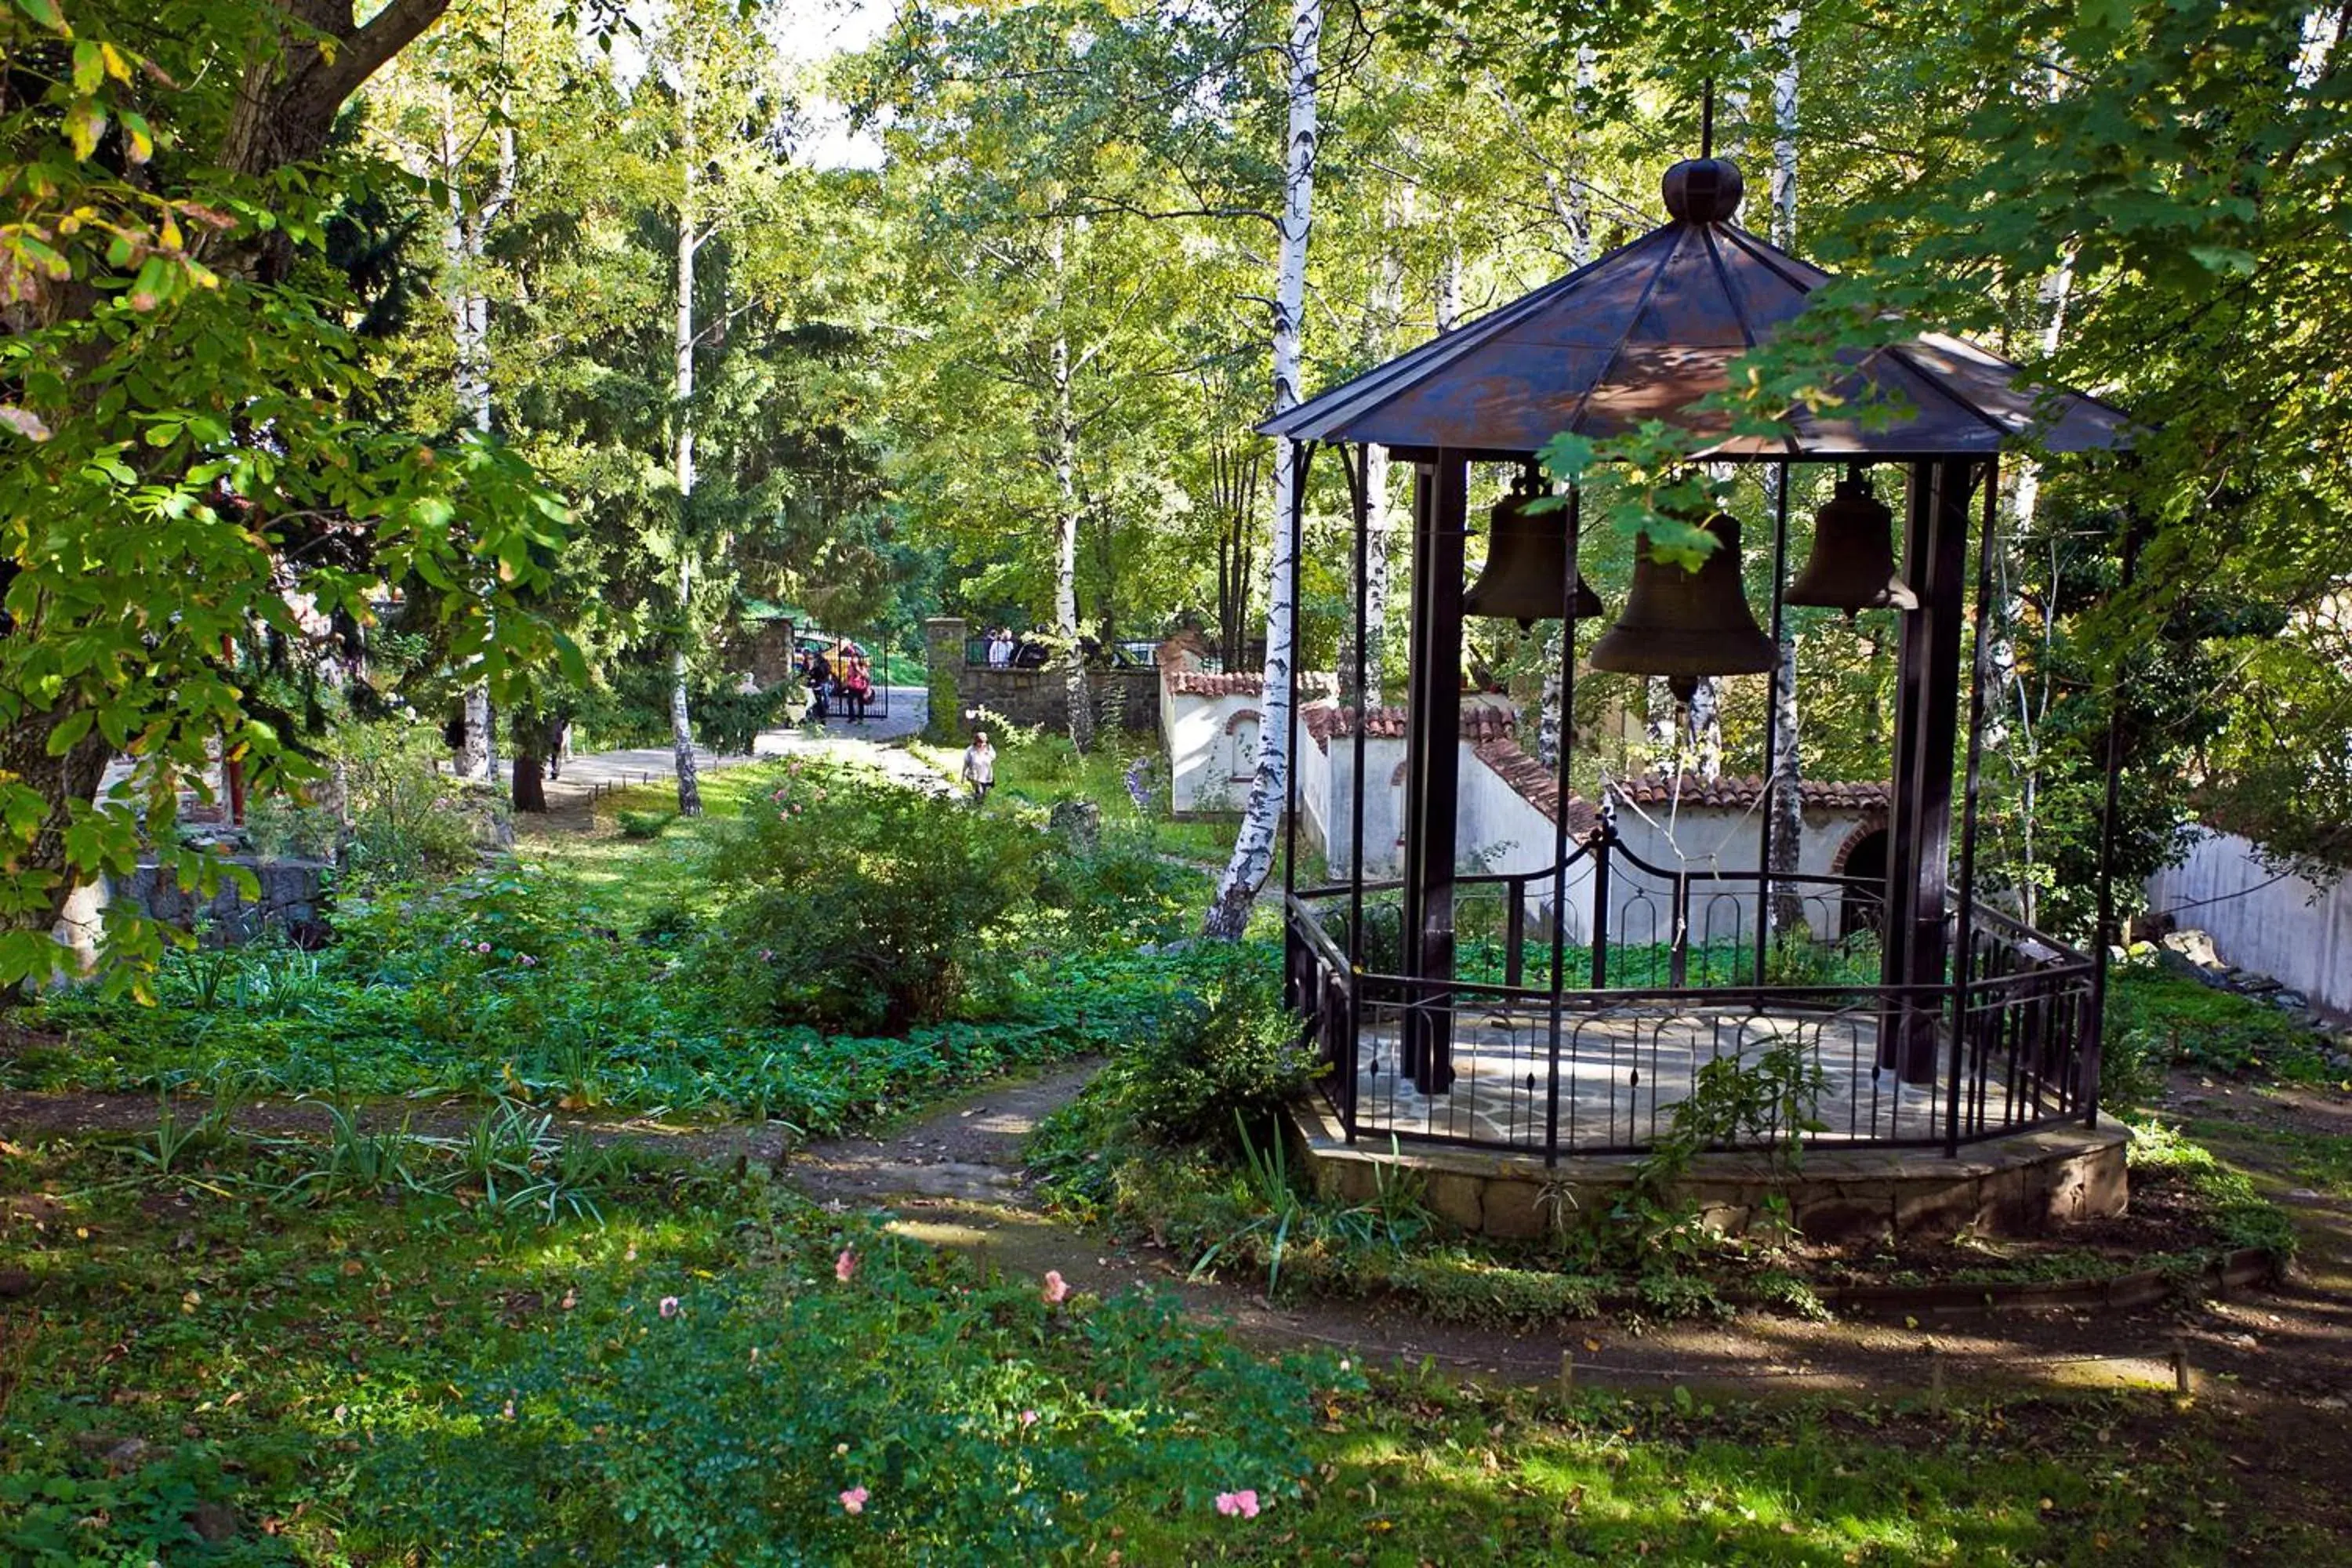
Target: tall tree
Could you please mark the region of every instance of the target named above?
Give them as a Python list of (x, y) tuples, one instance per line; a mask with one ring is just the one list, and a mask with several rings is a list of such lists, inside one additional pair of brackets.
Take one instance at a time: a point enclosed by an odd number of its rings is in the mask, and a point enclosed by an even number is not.
[[(98, 1), (37, 20), (23, 6), (0, 19), (12, 84), (0, 121), (8, 155), (0, 366), (12, 459), (0, 472), (0, 984), (47, 973), (60, 959), (47, 929), (69, 890), (100, 873), (124, 874), (150, 842), (192, 883), (220, 874), (207, 856), (173, 848), (171, 828), (182, 786), (201, 787), (215, 747), (263, 790), (310, 773), (297, 724), (241, 681), (223, 647), (267, 636), (306, 647), (311, 624), (289, 599), (289, 584), (322, 614), (363, 626), (382, 582), (400, 584), (418, 616), (442, 624), (451, 663), (506, 688), (536, 641), (515, 597), (538, 577), (532, 551), (554, 542), (561, 511), (512, 456), (476, 435), (437, 444), (372, 421), (373, 381), (343, 323), (355, 306), (319, 252), (331, 203), (373, 177), (367, 161), (342, 155), (265, 186), (248, 177), (324, 153), (334, 108), (441, 8), (394, 5), (355, 26), (349, 7), (228, 13), (195, 3), (122, 7)], [(126, 909), (109, 909), (108, 945), (130, 980), (166, 938)], [(95, 800), (107, 757), (122, 751), (135, 763), (130, 781)], [(255, 105), (283, 107), (259, 136)]]
[[(1294, 493), (1300, 454), (1292, 442), (1276, 447), (1272, 478), (1268, 550), (1267, 645), (1258, 755), (1234, 847), (1203, 923), (1207, 934), (1232, 940), (1242, 936), (1251, 907), (1271, 868), (1276, 832), (1286, 805), (1290, 768), (1290, 678), (1297, 651), (1291, 635), (1298, 581), (1292, 522), (1300, 497)], [(1283, 194), (1272, 314), (1273, 413), (1282, 413), (1298, 403), (1302, 321), (1318, 139), (1318, 90), (1324, 13), (1321, 0), (1293, 0), (1284, 57), (1288, 82)]]

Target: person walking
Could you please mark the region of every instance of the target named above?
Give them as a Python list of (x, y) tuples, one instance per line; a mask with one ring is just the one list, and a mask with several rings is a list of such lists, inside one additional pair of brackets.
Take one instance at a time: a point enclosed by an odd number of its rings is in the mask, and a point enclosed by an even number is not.
[(976, 806), (983, 804), (992, 785), (996, 755), (985, 731), (976, 731), (971, 743), (963, 754), (961, 765), (961, 777), (971, 789), (972, 804)]

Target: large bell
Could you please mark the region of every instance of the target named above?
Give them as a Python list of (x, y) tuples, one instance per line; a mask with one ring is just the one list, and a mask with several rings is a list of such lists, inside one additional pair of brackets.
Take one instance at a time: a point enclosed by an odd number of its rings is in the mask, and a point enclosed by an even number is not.
[(1838, 481), (1832, 498), (1816, 513), (1814, 540), (1809, 561), (1783, 596), (1788, 605), (1838, 608), (1852, 616), (1863, 608), (1916, 609), (1917, 598), (1897, 574), (1892, 542), (1893, 514), (1887, 506), (1877, 499), (1857, 468)]
[[(1522, 474), (1510, 493), (1492, 510), (1487, 557), (1477, 581), (1464, 595), (1464, 616), (1514, 619), (1525, 630), (1537, 620), (1561, 619), (1561, 604), (1568, 571), (1566, 510), (1530, 511), (1529, 507), (1541, 492), (1533, 479)], [(1590, 618), (1602, 614), (1602, 603), (1580, 574), (1576, 579), (1573, 619)]]
[(1704, 526), (1718, 542), (1696, 573), (1651, 556), (1646, 534), (1640, 541), (1633, 577), (1622, 614), (1594, 645), (1589, 661), (1595, 669), (1668, 679), (1685, 683), (1701, 677), (1768, 671), (1776, 663), (1776, 648), (1755, 621), (1741, 590), (1738, 522), (1719, 513)]

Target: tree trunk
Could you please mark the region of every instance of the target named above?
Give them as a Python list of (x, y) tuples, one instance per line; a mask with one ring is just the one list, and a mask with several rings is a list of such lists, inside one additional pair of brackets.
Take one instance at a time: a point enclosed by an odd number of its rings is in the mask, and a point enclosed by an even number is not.
[(543, 814), (549, 810), (545, 791), (546, 766), (528, 727), (517, 726), (511, 773), (511, 796), (516, 812)]
[(1692, 771), (1702, 784), (1713, 784), (1720, 778), (1722, 763), (1722, 735), (1717, 678), (1699, 677), (1688, 707), (1689, 744), (1693, 754)]
[[(493, 184), (479, 202), (469, 201), (465, 174), (467, 138), (460, 134), (455, 99), (445, 85), (441, 97), (436, 172), (446, 190), (441, 291), (450, 316), (453, 355), (453, 392), (459, 422), (487, 436), (493, 423), (488, 305), (481, 274), (488, 229), (511, 195), (515, 169), (515, 145), (511, 127), (501, 127), (498, 137), (499, 164)], [(488, 686), (478, 683), (465, 690), (462, 738), (452, 763), (457, 775), (468, 780), (489, 780), (495, 773)]]
[[(1385, 650), (1384, 626), (1388, 610), (1391, 530), (1390, 488), (1391, 462), (1386, 447), (1370, 444), (1363, 451), (1366, 512), (1363, 671), (1364, 690), (1349, 692), (1349, 700), (1366, 709), (1379, 706), (1382, 699), (1382, 661)], [(1384, 247), (1368, 301), (1360, 343), (1360, 356), (1367, 366), (1381, 362), (1391, 350), (1402, 307), (1403, 258), (1397, 246)], [(1355, 679), (1354, 650), (1351, 646), (1339, 675), (1344, 684)], [(1406, 218), (1406, 202), (1390, 203), (1391, 220), (1401, 227)], [(1353, 618), (1349, 624), (1348, 641), (1353, 643)]]
[(677, 586), (677, 618), (672, 658), (670, 712), (679, 816), (692, 817), (702, 814), (688, 691), (693, 619), (695, 445), (696, 426), (693, 408), (695, 327), (694, 287), (698, 217), (693, 70), (690, 61), (681, 74), (684, 100), (681, 107), (683, 184), (678, 205), (674, 346), (675, 479), (678, 494)]
[(450, 0), (389, 0), (362, 25), (355, 23), (353, 0), (268, 0), (282, 19), (273, 47), (257, 47), (244, 69), (218, 162), (239, 174), (262, 176), (288, 164), (314, 159), (326, 148), (341, 105), (380, 68), (443, 15)]
[(1644, 688), (1644, 726), (1649, 771), (1660, 774), (1673, 773), (1679, 766), (1682, 716), (1667, 679), (1652, 677)]
[(1066, 706), (1070, 738), (1081, 756), (1090, 749), (1093, 736), (1093, 714), (1079, 633), (1076, 590), (1080, 511), (1076, 485), (1077, 431), (1073, 411), (1069, 345), (1062, 322), (1065, 238), (1062, 222), (1055, 220), (1048, 236), (1048, 253), (1054, 275), (1055, 332), (1050, 347), (1050, 370), (1054, 396), (1051, 465), (1055, 485), (1055, 613), (1056, 632), (1062, 642)]
[[(1799, 664), (1796, 635), (1785, 617), (1778, 648), (1779, 675), (1772, 711), (1771, 852), (1767, 868), (1775, 889), (1769, 919), (1776, 936), (1787, 941), (1804, 930), (1803, 901), (1794, 881), (1800, 865), (1803, 834), (1800, 708), (1797, 691)], [(1780, 57), (1771, 87), (1775, 135), (1770, 185), (1770, 233), (1773, 244), (1785, 250), (1793, 249), (1796, 229), (1798, 64), (1792, 43), (1800, 15), (1792, 8), (1780, 14), (1772, 26), (1772, 41)], [(1776, 509), (1784, 501), (1780, 490), (1789, 478), (1784, 468), (1767, 469), (1767, 503)]]
[(458, 743), (453, 754), (453, 770), (458, 778), (475, 781), (488, 778), (490, 767), (489, 734), (490, 709), (488, 687), (478, 683), (467, 688), (463, 694), (463, 715)]
[[(112, 750), (94, 730), (59, 756), (48, 754), (48, 738), (73, 709), (62, 703), (50, 710), (26, 713), (0, 728), (0, 777), (10, 776), (38, 790), (47, 810), (29, 841), (16, 851), (25, 865), (55, 871), (58, 877), (47, 894), (22, 910), (0, 910), (0, 936), (26, 931), (47, 933), (54, 927), (68, 897), (87, 879), (69, 868), (65, 838), (77, 807), (93, 800)], [(95, 953), (77, 948), (75, 955), (81, 966), (89, 964)], [(59, 948), (58, 958), (65, 959), (68, 950)]]
[[(1294, 652), (1290, 638), (1297, 584), (1291, 525), (1292, 490), (1300, 453), (1286, 440), (1276, 447), (1270, 518), (1267, 641), (1257, 763), (1235, 845), (1204, 922), (1205, 934), (1232, 941), (1243, 935), (1253, 902), (1272, 868), (1276, 830), (1286, 802), (1289, 774), (1290, 679)], [(1322, 0), (1293, 0), (1287, 47), (1288, 106), (1285, 181), (1272, 328), (1273, 413), (1280, 414), (1298, 403), (1302, 319), (1318, 132), (1318, 104)]]

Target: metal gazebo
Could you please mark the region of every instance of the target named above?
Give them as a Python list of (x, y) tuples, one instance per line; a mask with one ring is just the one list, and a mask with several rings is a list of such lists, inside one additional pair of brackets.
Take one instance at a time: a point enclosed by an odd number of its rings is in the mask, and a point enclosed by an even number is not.
[[(1398, 1136), (1558, 1156), (1637, 1151), (1654, 1142), (1713, 1062), (1754, 1063), (1773, 1050), (1806, 1068), (1808, 1136), (1854, 1145), (1958, 1146), (2060, 1120), (2095, 1121), (2116, 765), (2112, 751), (2101, 856), (2099, 942), (2086, 953), (2013, 921), (1977, 898), (1977, 800), (1999, 453), (2030, 439), (2057, 453), (2124, 448), (2131, 429), (2122, 413), (2082, 394), (2022, 385), (2019, 368), (1965, 341), (1928, 331), (1853, 359), (1831, 410), (1791, 409), (1779, 440), (1741, 437), (1696, 405), (1726, 384), (1728, 363), (1799, 313), (1830, 276), (1735, 226), (1741, 180), (1726, 159), (1677, 163), (1662, 182), (1670, 222), (1585, 267), (1264, 423), (1264, 433), (1301, 444), (1289, 511), (1297, 559), (1308, 462), (1318, 447), (1339, 448), (1353, 501), (1355, 693), (1365, 691), (1368, 446), (1415, 465), (1402, 870), (1394, 879), (1367, 879), (1364, 832), (1366, 723), (1338, 726), (1353, 755), (1345, 819), (1327, 824), (1329, 847), (1349, 833), (1346, 879), (1307, 889), (1297, 884), (1298, 700), (1293, 674), (1285, 890), (1286, 991), (1328, 1061), (1323, 1089), (1350, 1138)], [(1573, 799), (1569, 780), (1571, 727), (1563, 721), (1548, 866), (1505, 875), (1457, 868), (1465, 552), (1472, 463), (1532, 465), (1558, 432), (1605, 438), (1653, 419), (1715, 440), (1706, 460), (1781, 465), (1771, 540), (1770, 627), (1777, 643), (1787, 587), (1789, 464), (1901, 465), (1908, 476), (1895, 593), (1899, 629), (1885, 876), (1772, 876), (1772, 811), (1759, 810), (1755, 868), (1656, 865), (1628, 849), (1610, 816)], [(1768, 950), (1773, 902), (1873, 909), (1877, 973), (1773, 976)], [(1592, 613), (1578, 572), (1578, 494), (1562, 506), (1510, 517), (1518, 542), (1549, 529), (1548, 603)], [(1561, 637), (1561, 705), (1570, 712), (1577, 666), (1574, 637)], [(1960, 682), (1963, 617), (1978, 626), (1970, 679)], [(1969, 610), (1971, 500), (1983, 507)], [(1465, 942), (1456, 919), (1477, 910), (1486, 936)], [(1778, 699), (1778, 660), (1716, 666), (1764, 672)], [(1873, 506), (1854, 478), (1833, 504)], [(1853, 412), (1874, 401), (1897, 413), (1882, 423)], [(1895, 519), (1876, 509), (1882, 542)]]

